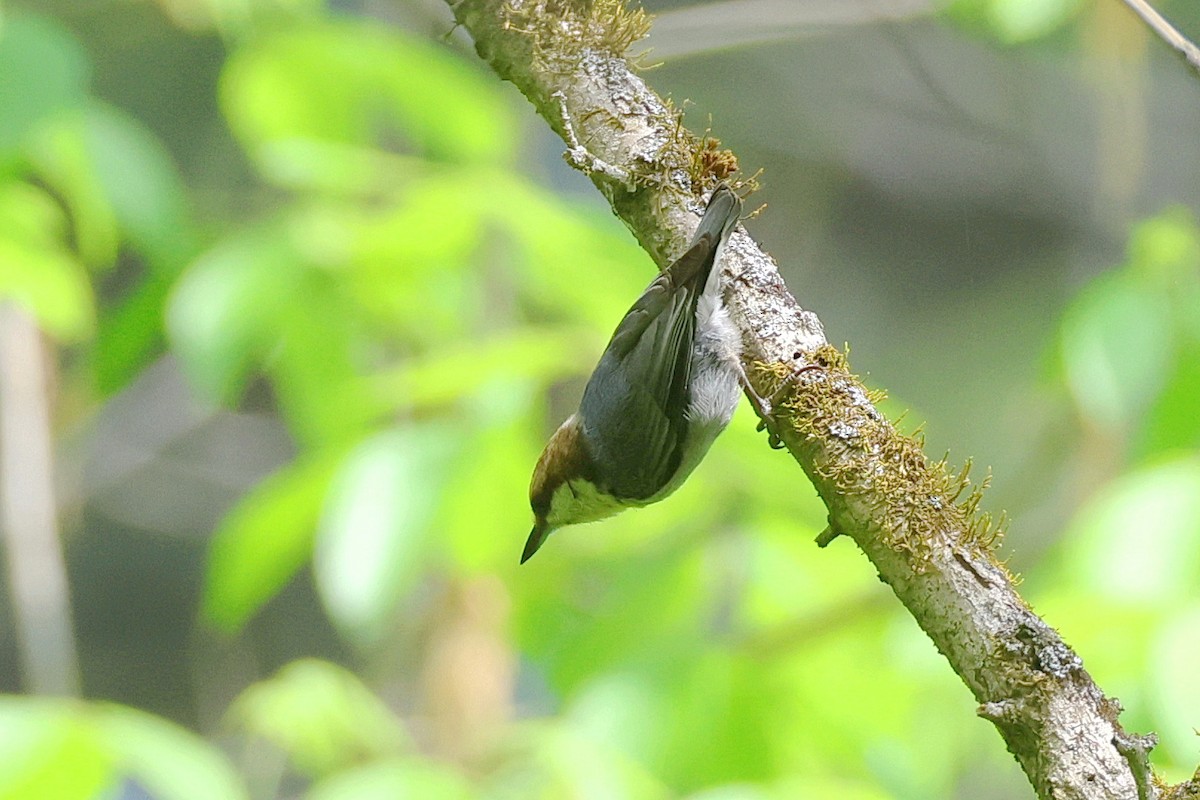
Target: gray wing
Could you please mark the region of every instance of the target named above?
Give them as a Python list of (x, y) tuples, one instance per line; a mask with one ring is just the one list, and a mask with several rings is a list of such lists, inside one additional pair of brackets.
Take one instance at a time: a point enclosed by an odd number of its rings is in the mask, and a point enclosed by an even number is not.
[(686, 429), (685, 415), (696, 321), (696, 303), (711, 270), (718, 240), (704, 230), (691, 248), (650, 285), (621, 321), (587, 385), (580, 408), (583, 433), (599, 472), (597, 479), (617, 498), (647, 499), (665, 485), (677, 470)]

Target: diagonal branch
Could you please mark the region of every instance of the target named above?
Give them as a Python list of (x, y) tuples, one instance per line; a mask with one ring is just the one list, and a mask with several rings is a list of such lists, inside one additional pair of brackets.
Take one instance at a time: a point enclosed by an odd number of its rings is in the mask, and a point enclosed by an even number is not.
[[(1152, 797), (1144, 755), (1153, 739), (1127, 735), (1116, 721), (1120, 706), (1097, 688), (1076, 654), (1017, 595), (1010, 576), (990, 551), (999, 527), (978, 512), (979, 490), (961, 498), (968, 476), (949, 476), (943, 463), (930, 463), (917, 440), (901, 435), (879, 411), (838, 351), (827, 344), (819, 319), (799, 305), (783, 284), (773, 260), (740, 230), (728, 246), (725, 267), (732, 288), (727, 301), (745, 339), (745, 364), (760, 395), (769, 396), (786, 380), (777, 433), (819, 492), (829, 511), (830, 528), (822, 542), (842, 534), (854, 540), (976, 697), (979, 715), (993, 722), (1041, 798), (1071, 799)], [(683, 129), (677, 113), (633, 73), (623, 54), (649, 27), (643, 14), (626, 10), (618, 0), (462, 0), (452, 5), (457, 21), (473, 36), (478, 54), (502, 77), (514, 83), (569, 146), (569, 160), (582, 167), (644, 247), (661, 266), (677, 255), (696, 225), (696, 188), (728, 172), (733, 155), (719, 153)]]
[(1145, 0), (1125, 0), (1126, 4), (1143, 20), (1150, 29), (1164, 41), (1181, 54), (1192, 68), (1200, 73), (1200, 49), (1163, 17)]

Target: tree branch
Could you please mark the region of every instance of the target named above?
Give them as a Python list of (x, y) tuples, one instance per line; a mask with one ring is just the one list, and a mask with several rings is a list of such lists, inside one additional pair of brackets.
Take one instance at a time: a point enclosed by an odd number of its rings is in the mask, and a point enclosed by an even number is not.
[(79, 695), (79, 676), (71, 622), (69, 591), (57, 524), (53, 478), (53, 458), (45, 363), (45, 347), (35, 321), (28, 313), (8, 303), (0, 303), (0, 529), (3, 533), (24, 688), (35, 694)]
[(1193, 69), (1200, 73), (1200, 49), (1157, 12), (1146, 0), (1125, 0), (1126, 4), (1138, 15), (1153, 32), (1183, 56)]
[[(744, 336), (746, 367), (760, 395), (770, 396), (782, 385), (777, 433), (812, 482), (829, 510), (829, 540), (840, 533), (854, 540), (979, 701), (978, 714), (994, 723), (1041, 799), (1133, 798), (1155, 789), (1145, 786), (1145, 752), (1153, 742), (1126, 734), (1116, 722), (1120, 704), (1104, 695), (1084, 669), (1080, 658), (1018, 596), (1009, 575), (990, 551), (1000, 527), (978, 512), (979, 489), (960, 497), (969, 483), (966, 471), (956, 476), (924, 457), (919, 440), (901, 435), (873, 405), (874, 398), (851, 373), (842, 354), (828, 344), (817, 316), (799, 306), (783, 284), (773, 260), (742, 230), (731, 239), (726, 260), (730, 309)], [(464, 0), (452, 5), (457, 21), (473, 36), (478, 53), (500, 76), (514, 83), (569, 145), (568, 160), (581, 167), (660, 266), (678, 255), (697, 223), (696, 188), (727, 172), (731, 161), (683, 129), (677, 112), (632, 72), (623, 52), (649, 27), (641, 12), (630, 12), (617, 0)]]

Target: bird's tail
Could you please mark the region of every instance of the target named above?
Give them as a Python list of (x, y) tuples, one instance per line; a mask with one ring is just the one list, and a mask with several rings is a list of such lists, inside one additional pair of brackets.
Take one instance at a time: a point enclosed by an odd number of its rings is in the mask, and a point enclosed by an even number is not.
[(693, 239), (693, 244), (697, 242), (704, 236), (709, 236), (715, 244), (724, 240), (736, 225), (740, 217), (742, 205), (741, 199), (725, 184), (721, 182), (713, 192)]

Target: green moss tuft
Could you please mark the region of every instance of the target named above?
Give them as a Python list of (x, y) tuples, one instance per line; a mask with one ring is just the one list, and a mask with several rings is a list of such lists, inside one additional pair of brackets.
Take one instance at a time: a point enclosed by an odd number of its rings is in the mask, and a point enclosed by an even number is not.
[[(505, 0), (501, 9), (503, 29), (528, 37), (528, 52), (537, 71), (563, 77), (577, 74), (584, 59), (605, 58), (624, 58), (636, 66), (639, 56), (628, 57), (628, 50), (648, 33), (652, 19), (641, 7), (631, 7), (622, 0)], [(708, 135), (699, 138), (683, 125), (683, 111), (665, 99), (662, 114), (654, 122), (666, 133), (666, 140), (651, 164), (638, 165), (627, 177), (631, 185), (658, 188), (676, 187), (689, 184), (693, 194), (699, 195), (719, 182), (729, 183), (734, 190), (747, 195), (758, 189), (757, 174), (745, 180), (736, 180), (732, 177), (739, 169), (737, 158), (730, 150), (722, 148), (719, 140)], [(576, 122), (594, 122), (594, 115), (608, 113), (597, 108)], [(619, 129), (624, 125), (621, 119), (614, 117), (600, 124), (611, 124)]]
[[(821, 445), (827, 452), (815, 478), (819, 491), (869, 498), (876, 507), (872, 509), (882, 526), (881, 535), (888, 546), (911, 554), (918, 562), (930, 555), (929, 542), (924, 539), (933, 531), (950, 531), (959, 546), (976, 555), (990, 554), (1002, 539), (1007, 519), (1003, 513), (997, 519), (978, 509), (991, 476), (972, 486), (970, 461), (954, 475), (949, 471), (946, 458), (932, 463), (924, 454), (924, 437), (920, 428), (906, 437), (874, 407), (882, 393), (868, 392), (850, 371), (846, 355), (827, 344), (808, 355), (808, 361), (822, 369), (806, 371), (782, 391), (787, 395), (776, 403), (781, 429), (791, 428), (792, 437), (785, 432), (783, 439)], [(755, 364), (755, 370), (768, 389), (782, 387), (792, 368), (785, 364)]]
[(501, 10), (504, 28), (526, 34), (532, 38), (532, 50), (539, 67), (557, 72), (570, 71), (589, 50), (617, 58), (625, 56), (630, 47), (649, 33), (652, 18), (640, 7), (631, 8), (622, 0), (507, 0)]

